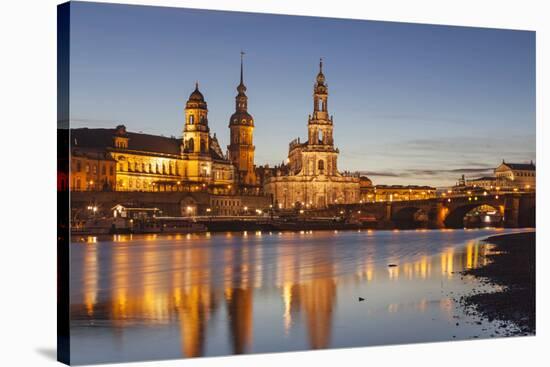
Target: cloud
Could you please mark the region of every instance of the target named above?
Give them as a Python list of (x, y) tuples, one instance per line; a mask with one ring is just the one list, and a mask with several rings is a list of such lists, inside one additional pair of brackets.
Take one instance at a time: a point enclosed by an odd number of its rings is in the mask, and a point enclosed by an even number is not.
[(427, 176), (434, 177), (447, 177), (451, 174), (476, 174), (480, 175), (485, 174), (492, 174), (494, 167), (487, 166), (483, 168), (471, 167), (448, 169), (409, 169), (397, 171), (360, 171), (361, 176), (362, 175), (380, 177), (423, 177)]
[(401, 174), (396, 173), (392, 172), (385, 172), (367, 171), (360, 171), (359, 173), (362, 175), (369, 176), (388, 177), (401, 177)]
[(485, 167), (483, 168), (460, 168), (448, 170), (446, 170), (446, 172), (457, 173), (485, 173), (489, 171), (492, 172), (494, 168), (495, 167)]

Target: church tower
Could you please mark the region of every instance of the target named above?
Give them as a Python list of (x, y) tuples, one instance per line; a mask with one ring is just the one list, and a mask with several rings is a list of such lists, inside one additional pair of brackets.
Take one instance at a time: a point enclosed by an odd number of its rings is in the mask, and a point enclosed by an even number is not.
[(325, 77), (323, 73), (323, 60), (320, 58), (319, 69), (314, 86), (313, 95), (313, 114), (308, 116), (308, 141), (305, 148), (302, 153), (307, 174), (334, 176), (338, 176), (337, 163), (338, 150), (334, 148), (333, 131), (333, 117), (328, 115), (328, 86), (325, 82)]
[[(324, 208), (333, 204), (349, 204), (359, 202), (361, 186), (359, 177), (338, 171), (337, 162), (339, 151), (334, 145), (333, 132), (333, 118), (328, 111), (328, 89), (323, 72), (323, 62), (321, 58), (319, 68), (313, 88), (313, 112), (308, 117), (308, 141), (300, 142), (299, 138), (290, 142), (289, 147), (288, 162), (284, 170), (278, 170), (275, 176), (268, 177), (264, 183), (264, 192), (272, 196), (276, 207), (286, 209), (295, 208)], [(320, 339), (320, 345), (324, 342)]]
[(183, 149), (184, 153), (203, 155), (208, 155), (209, 153), (210, 140), (207, 113), (207, 105), (202, 94), (199, 90), (197, 82), (195, 88), (186, 103), (185, 112), (185, 124), (183, 134)]
[(252, 117), (248, 112), (247, 108), (248, 98), (245, 93), (247, 89), (243, 81), (243, 58), (244, 52), (241, 52), (240, 84), (237, 87), (238, 94), (235, 99), (236, 103), (236, 112), (231, 116), (229, 124), (230, 132), (230, 145), (228, 146), (229, 156), (230, 159), (236, 167), (239, 174), (241, 184), (248, 185), (255, 185), (257, 181), (254, 166), (254, 154), (255, 148), (253, 144), (253, 138), (254, 122)]
[(323, 145), (327, 148), (333, 147), (333, 121), (331, 115), (329, 119), (328, 110), (328, 85), (325, 84), (325, 77), (322, 70), (323, 64), (322, 58), (320, 59), (319, 68), (319, 72), (316, 78), (316, 82), (314, 86), (313, 97), (314, 106), (313, 107), (313, 115), (308, 118), (308, 141), (309, 145)]

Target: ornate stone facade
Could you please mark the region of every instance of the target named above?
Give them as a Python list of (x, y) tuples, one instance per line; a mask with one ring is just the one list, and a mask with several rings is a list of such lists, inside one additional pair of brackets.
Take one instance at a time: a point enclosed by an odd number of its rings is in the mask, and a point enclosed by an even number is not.
[(344, 175), (338, 171), (337, 161), (339, 150), (334, 147), (333, 130), (333, 117), (328, 114), (328, 89), (322, 69), (322, 59), (319, 64), (320, 69), (316, 79), (313, 94), (313, 114), (308, 116), (308, 140), (302, 144), (299, 138), (292, 141), (289, 146), (288, 163), (283, 167), (276, 169), (275, 175), (265, 180), (264, 187), (265, 192), (272, 195), (276, 206), (286, 209), (298, 206), (309, 208), (322, 208), (331, 204), (344, 203), (355, 203), (360, 201), (360, 181), (358, 176)]
[(515, 188), (524, 191), (535, 190), (536, 186), (536, 167), (532, 160), (530, 163), (511, 163), (503, 161), (494, 171), (498, 186), (499, 185), (503, 188)]
[[(226, 195), (235, 193), (239, 184), (236, 167), (223, 153), (215, 135), (211, 137), (208, 125), (208, 112), (206, 102), (197, 85), (186, 103), (183, 135), (181, 139), (140, 133), (128, 132), (123, 124), (113, 129), (71, 129), (72, 148), (74, 152), (87, 148), (102, 151), (116, 164), (116, 183), (110, 188), (117, 191), (176, 191), (207, 192)], [(98, 186), (92, 190), (102, 190)]]

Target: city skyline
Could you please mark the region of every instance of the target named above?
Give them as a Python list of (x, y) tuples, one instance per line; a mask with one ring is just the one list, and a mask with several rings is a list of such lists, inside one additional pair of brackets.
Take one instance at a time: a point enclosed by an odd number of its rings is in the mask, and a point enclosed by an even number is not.
[(460, 175), (474, 176), (489, 173), (501, 160), (523, 162), (535, 159), (535, 105), (534, 32), (335, 19), (101, 4), (74, 3), (71, 60), (71, 125), (75, 127), (113, 127), (122, 122), (130, 131), (180, 136), (184, 123), (184, 105), (197, 80), (208, 104), (210, 129), (217, 135), (224, 150), (229, 142), (229, 118), (234, 110), (234, 100), (239, 79), (240, 50), (246, 51), (244, 78), (248, 89), (249, 111), (255, 120), (256, 165), (278, 164), (286, 158), (290, 141), (297, 137), (306, 140), (307, 115), (311, 113), (311, 95), (320, 56), (324, 58), (330, 98), (329, 109), (334, 116), (335, 144), (340, 150), (340, 170), (363, 171), (377, 184), (424, 184), (444, 186), (453, 184)]

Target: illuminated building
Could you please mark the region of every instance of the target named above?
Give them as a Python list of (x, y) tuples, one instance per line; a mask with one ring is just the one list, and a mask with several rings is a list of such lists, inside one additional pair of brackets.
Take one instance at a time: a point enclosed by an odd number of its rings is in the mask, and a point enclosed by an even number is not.
[(115, 190), (115, 168), (116, 162), (106, 151), (91, 149), (79, 149), (72, 149), (71, 156), (70, 191), (93, 191), (102, 190), (106, 191)]
[(536, 167), (531, 160), (529, 164), (517, 163), (507, 163), (503, 160), (501, 164), (494, 170), (498, 186), (505, 188), (516, 188), (522, 190), (534, 190), (536, 187)]
[[(73, 153), (83, 149), (93, 149), (103, 152), (106, 161), (116, 163), (116, 184), (112, 187), (117, 191), (206, 191), (216, 194), (228, 194), (234, 192), (238, 185), (235, 168), (229, 159), (222, 152), (216, 136), (211, 136), (208, 124), (208, 112), (206, 102), (197, 85), (186, 103), (184, 131), (182, 139), (131, 132), (127, 131), (125, 125), (120, 125), (113, 129), (88, 128), (72, 129), (71, 134)], [(101, 186), (94, 186), (93, 190), (103, 190)]]
[(313, 115), (308, 116), (308, 140), (302, 144), (299, 138), (292, 141), (289, 145), (288, 163), (281, 167), (276, 168), (274, 174), (264, 182), (264, 191), (272, 195), (277, 206), (281, 208), (290, 208), (300, 205), (307, 207), (320, 208), (336, 203), (354, 203), (359, 201), (360, 191), (359, 177), (340, 173), (337, 167), (338, 149), (334, 147), (333, 132), (333, 119), (328, 112), (328, 90), (322, 68), (322, 59), (313, 92)]
[(457, 184), (452, 189), (452, 193), (462, 193), (466, 191), (509, 192), (516, 191), (536, 191), (536, 166), (532, 161), (529, 163), (508, 163), (503, 160), (501, 164), (494, 169), (494, 176), (487, 176), (476, 178), (465, 178), (463, 174)]
[(428, 186), (406, 185), (376, 185), (371, 187), (366, 186), (362, 187), (361, 194), (361, 200), (366, 203), (371, 202), (397, 201), (416, 200), (422, 200), (434, 198), (436, 197), (436, 188)]
[(245, 93), (247, 89), (243, 81), (243, 61), (242, 57), (244, 53), (241, 53), (240, 83), (237, 88), (238, 92), (235, 103), (236, 109), (235, 113), (231, 116), (229, 124), (230, 132), (230, 145), (228, 146), (229, 158), (235, 166), (239, 176), (239, 180), (245, 191), (253, 190), (257, 192), (257, 180), (255, 172), (254, 159), (255, 146), (253, 144), (254, 119), (248, 112), (248, 98)]
[(491, 190), (495, 188), (494, 187), (498, 186), (496, 177), (492, 176), (484, 176), (482, 177), (470, 179), (465, 179), (465, 185), (469, 187), (480, 188), (487, 190)]

